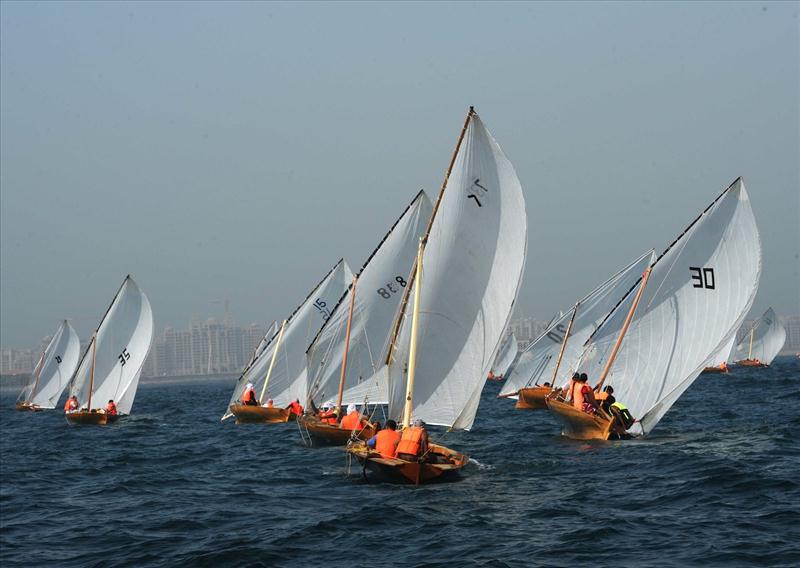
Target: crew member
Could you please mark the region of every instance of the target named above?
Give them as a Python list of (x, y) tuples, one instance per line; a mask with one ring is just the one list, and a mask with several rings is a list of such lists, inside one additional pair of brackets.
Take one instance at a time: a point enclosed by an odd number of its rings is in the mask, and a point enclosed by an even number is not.
[(118, 414), (117, 407), (113, 399), (110, 399), (106, 407), (106, 414), (111, 415), (116, 415)]
[(371, 438), (366, 443), (369, 448), (373, 448), (380, 454), (382, 458), (394, 458), (396, 454), (396, 449), (401, 438), (400, 433), (396, 431), (397, 425), (393, 419), (387, 420), (385, 428), (379, 431)]
[(597, 402), (595, 398), (594, 393), (587, 383), (588, 377), (585, 373), (581, 373), (578, 378), (572, 389), (572, 403), (574, 408), (583, 412), (590, 414), (595, 414), (597, 407)]
[(77, 411), (79, 407), (79, 403), (76, 395), (71, 395), (66, 401), (64, 407), (64, 412), (72, 412)]
[(361, 414), (358, 410), (356, 405), (351, 403), (347, 408), (347, 414), (342, 419), (340, 427), (347, 430), (355, 430), (360, 428), (362, 424), (362, 419)]
[(254, 386), (252, 383), (247, 383), (241, 398), (242, 404), (247, 405), (253, 406), (257, 406), (258, 404)]
[(303, 413), (303, 407), (299, 404), (299, 398), (291, 402), (287, 407), (289, 411), (297, 416), (301, 416)]
[(322, 423), (332, 425), (336, 425), (337, 421), (337, 415), (334, 408), (332, 403), (327, 402), (323, 404), (322, 409), (319, 415), (319, 418)]
[(602, 392), (595, 394), (595, 398), (599, 405), (601, 409), (607, 413), (610, 413), (610, 407), (617, 401), (613, 395), (614, 390), (612, 386), (609, 385), (604, 387)]
[(274, 407), (274, 403), (273, 399), (269, 398), (268, 398), (265, 405), (267, 409), (268, 408), (272, 408)]
[(396, 453), (397, 458), (407, 461), (417, 461), (424, 457), (428, 449), (428, 437), (424, 422), (420, 419), (416, 419), (411, 427), (405, 428), (402, 432), (400, 440), (397, 446)]

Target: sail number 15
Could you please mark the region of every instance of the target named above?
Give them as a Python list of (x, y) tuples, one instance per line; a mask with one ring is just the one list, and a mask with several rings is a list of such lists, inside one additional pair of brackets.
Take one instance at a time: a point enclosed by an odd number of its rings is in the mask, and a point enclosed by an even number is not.
[(393, 294), (395, 294), (400, 291), (400, 289), (405, 287), (407, 283), (405, 279), (400, 276), (395, 276), (394, 282), (390, 282), (386, 283), (383, 287), (377, 289), (377, 294), (381, 296), (382, 298), (387, 299), (391, 298)]

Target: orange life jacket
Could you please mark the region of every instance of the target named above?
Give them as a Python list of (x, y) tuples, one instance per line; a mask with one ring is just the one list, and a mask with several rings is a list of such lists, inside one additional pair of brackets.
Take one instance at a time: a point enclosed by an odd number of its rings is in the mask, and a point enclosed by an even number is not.
[(402, 454), (419, 455), (421, 450), (421, 443), (424, 430), (419, 427), (410, 426), (404, 429), (396, 450), (397, 454), (404, 453)]
[(609, 395), (608, 391), (603, 391), (595, 394), (595, 398), (597, 402), (601, 402), (607, 399)]
[(289, 406), (289, 411), (297, 415), (302, 415), (303, 413), (303, 408), (298, 402), (294, 401), (292, 401)]
[(64, 407), (64, 411), (75, 410), (78, 408), (78, 404), (77, 400), (70, 398), (69, 397), (65, 403)]
[(375, 448), (383, 458), (394, 458), (396, 454), (396, 449), (401, 437), (400, 432), (389, 429), (384, 429), (376, 433)]
[(246, 390), (243, 394), (241, 398), (242, 403), (245, 404), (251, 403), (256, 404), (256, 397), (254, 389), (251, 388)]
[(322, 411), (319, 417), (322, 423), (327, 424), (335, 425), (337, 421), (335, 412), (331, 410), (326, 411)]
[(341, 429), (353, 430), (359, 428), (361, 421), (361, 416), (358, 411), (354, 411), (349, 413), (342, 419), (341, 424)]
[(579, 382), (575, 382), (572, 387), (571, 398), (572, 396), (572, 403), (573, 407), (579, 410), (583, 410), (584, 396), (581, 391), (584, 386), (584, 383)]
[(112, 415), (116, 415), (117, 413), (117, 408), (115, 403), (108, 403), (107, 407), (106, 408), (106, 413)]

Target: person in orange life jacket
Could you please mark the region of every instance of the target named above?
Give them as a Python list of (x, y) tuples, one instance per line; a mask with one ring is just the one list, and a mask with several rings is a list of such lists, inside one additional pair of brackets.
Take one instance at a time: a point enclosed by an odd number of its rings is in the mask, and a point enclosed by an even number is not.
[(111, 415), (116, 415), (118, 414), (117, 407), (112, 398), (108, 403), (106, 407), (106, 414)]
[(604, 412), (610, 414), (610, 407), (617, 401), (613, 395), (614, 390), (612, 386), (609, 385), (604, 387), (602, 392), (596, 394), (595, 398)]
[(79, 403), (76, 396), (72, 395), (66, 400), (64, 407), (64, 412), (69, 412), (78, 411)]
[(397, 424), (393, 419), (387, 420), (385, 428), (379, 431), (371, 438), (366, 443), (367, 447), (373, 448), (380, 454), (382, 458), (394, 458), (396, 453), (396, 449), (402, 435), (396, 430)]
[(425, 427), (425, 423), (420, 419), (416, 419), (411, 427), (406, 428), (402, 431), (400, 440), (397, 446), (396, 457), (406, 461), (419, 461), (426, 456), (428, 448), (428, 435)]
[(247, 405), (257, 406), (258, 404), (255, 392), (254, 385), (251, 383), (247, 383), (243, 393), (241, 399), (242, 404)]
[(356, 405), (351, 403), (347, 408), (347, 414), (342, 419), (340, 426), (342, 429), (351, 430), (359, 429), (362, 425), (362, 417)]
[(337, 425), (337, 415), (334, 408), (332, 403), (326, 401), (323, 405), (319, 415), (319, 418), (322, 423), (332, 425)]
[(300, 417), (303, 413), (303, 407), (299, 404), (299, 398), (291, 402), (286, 408), (292, 413)]
[(586, 373), (581, 373), (577, 381), (573, 386), (571, 391), (572, 397), (572, 405), (576, 409), (589, 414), (594, 414), (597, 409), (597, 403), (592, 388), (587, 384), (588, 378)]

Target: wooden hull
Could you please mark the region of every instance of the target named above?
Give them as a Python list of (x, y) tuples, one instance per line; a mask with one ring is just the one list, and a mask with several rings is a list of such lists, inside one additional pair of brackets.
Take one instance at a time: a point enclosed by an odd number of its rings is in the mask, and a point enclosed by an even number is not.
[(32, 404), (28, 402), (17, 402), (15, 405), (15, 410), (20, 411), (41, 412), (43, 409), (38, 406)]
[(616, 420), (606, 418), (599, 415), (592, 415), (578, 410), (571, 405), (554, 399), (547, 399), (547, 406), (563, 424), (562, 434), (567, 437), (578, 440), (608, 440), (614, 433), (624, 435), (624, 429), (620, 433), (621, 428), (615, 424)]
[(120, 415), (110, 415), (105, 413), (85, 411), (77, 411), (64, 414), (68, 422), (75, 424), (102, 425), (106, 425), (117, 421), (120, 417)]
[(375, 433), (374, 427), (368, 426), (359, 431), (353, 431), (340, 428), (338, 424), (337, 425), (325, 424), (315, 417), (304, 416), (298, 419), (303, 428), (308, 434), (311, 445), (318, 446), (345, 446), (354, 436), (358, 439), (365, 441), (371, 438)]
[[(430, 461), (426, 461), (422, 463), (412, 462), (394, 458), (383, 458), (376, 452), (367, 448), (363, 443), (349, 447), (347, 451), (358, 459), (364, 468), (365, 474), (367, 470), (375, 477), (382, 481), (419, 485), (425, 483), (440, 482), (450, 480), (457, 476), (469, 460), (468, 456), (445, 447), (431, 444), (429, 454)], [(434, 461), (443, 463), (433, 463)]]
[(721, 373), (725, 374), (729, 373), (729, 370), (727, 366), (726, 367), (716, 366), (711, 366), (713, 367), (708, 367), (704, 368), (703, 373)]
[(546, 398), (552, 391), (551, 387), (538, 386), (521, 389), (518, 394), (518, 400), (515, 406), (516, 409), (524, 409), (528, 410), (547, 409)]
[(744, 359), (746, 360), (737, 361), (736, 364), (743, 367), (765, 368), (769, 366), (756, 359)]
[(236, 418), (236, 424), (249, 423), (283, 423), (295, 420), (296, 416), (287, 409), (279, 408), (275, 407), (269, 408), (258, 406), (235, 404), (230, 406), (230, 411)]

